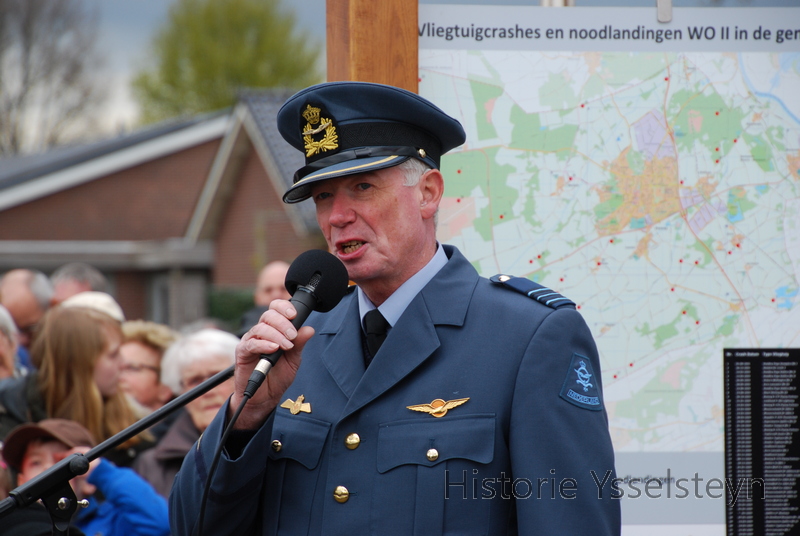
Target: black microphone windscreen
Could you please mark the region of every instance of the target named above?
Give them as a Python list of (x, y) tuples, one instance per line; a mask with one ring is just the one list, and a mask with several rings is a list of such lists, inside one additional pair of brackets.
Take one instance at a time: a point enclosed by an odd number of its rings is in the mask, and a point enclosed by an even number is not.
[(290, 266), (286, 275), (285, 284), (287, 291), (294, 296), (298, 286), (307, 286), (316, 273), (320, 279), (313, 293), (317, 301), (315, 310), (319, 312), (327, 312), (336, 306), (346, 293), (349, 279), (346, 269), (341, 261), (331, 253), (321, 250), (309, 250), (299, 255)]

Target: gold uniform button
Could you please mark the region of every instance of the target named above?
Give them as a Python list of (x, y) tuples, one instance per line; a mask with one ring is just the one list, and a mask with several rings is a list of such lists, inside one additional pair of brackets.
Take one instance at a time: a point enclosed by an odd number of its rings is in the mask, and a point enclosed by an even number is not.
[(282, 443), (278, 440), (273, 440), (271, 444), (271, 447), (274, 452), (280, 452), (282, 448)]
[(438, 450), (434, 449), (429, 449), (426, 454), (427, 459), (430, 461), (435, 461), (438, 459), (439, 455)]
[(334, 491), (333, 495), (335, 500), (340, 503), (344, 503), (348, 501), (349, 497), (349, 491), (346, 487), (342, 486), (337, 486)]
[(345, 439), (345, 445), (347, 449), (353, 450), (357, 448), (360, 444), (361, 440), (360, 441), (360, 436), (356, 433), (350, 433)]

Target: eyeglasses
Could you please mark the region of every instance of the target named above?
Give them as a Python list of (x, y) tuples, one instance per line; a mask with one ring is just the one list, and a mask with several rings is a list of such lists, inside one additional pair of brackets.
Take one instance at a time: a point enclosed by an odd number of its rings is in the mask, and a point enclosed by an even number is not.
[(147, 365), (143, 364), (127, 363), (122, 365), (121, 372), (126, 372), (139, 373), (145, 370), (153, 371), (157, 374), (160, 374), (160, 368), (155, 366)]
[(222, 370), (216, 372), (205, 375), (197, 375), (181, 380), (181, 383), (184, 389), (192, 389), (198, 386), (207, 380), (219, 374)]

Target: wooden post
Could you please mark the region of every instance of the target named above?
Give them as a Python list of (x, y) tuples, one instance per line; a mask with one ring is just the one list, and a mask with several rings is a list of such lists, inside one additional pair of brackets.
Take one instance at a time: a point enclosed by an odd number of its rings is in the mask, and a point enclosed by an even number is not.
[(418, 0), (327, 0), (327, 81), (340, 81), (344, 80), (373, 82), (392, 85), (418, 93)]

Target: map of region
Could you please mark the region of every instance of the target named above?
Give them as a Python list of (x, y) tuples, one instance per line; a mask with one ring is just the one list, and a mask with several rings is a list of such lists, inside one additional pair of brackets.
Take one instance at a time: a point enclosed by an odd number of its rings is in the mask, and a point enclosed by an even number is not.
[(420, 93), (463, 122), (468, 143), (442, 160), (447, 192), (439, 214), (439, 240), (458, 246), (484, 277), (503, 272), (530, 278), (554, 289), (575, 301), (596, 338), (603, 366), (605, 399), (616, 452), (723, 451), (723, 348), (800, 346), (800, 53), (712, 53), (475, 51), (422, 49), (420, 53)]

